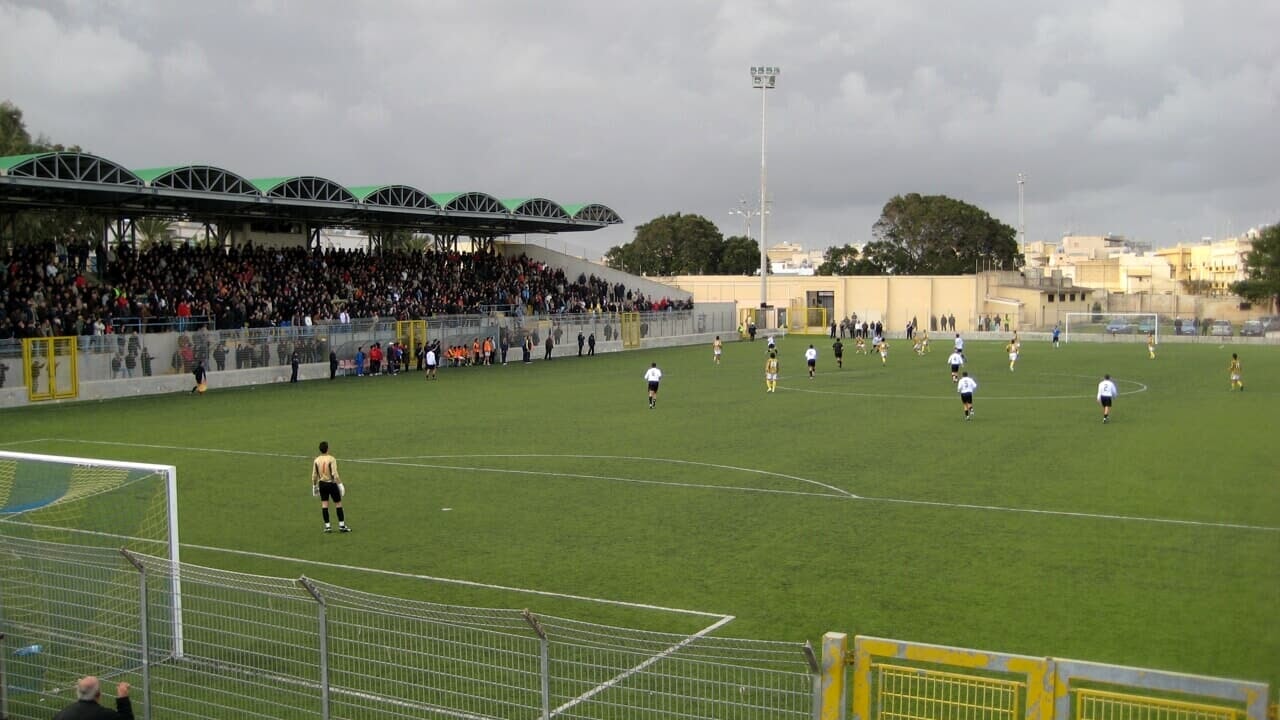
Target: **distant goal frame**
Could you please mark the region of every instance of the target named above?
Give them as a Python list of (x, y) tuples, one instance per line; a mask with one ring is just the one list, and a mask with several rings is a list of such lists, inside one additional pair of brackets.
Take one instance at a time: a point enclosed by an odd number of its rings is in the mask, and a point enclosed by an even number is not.
[[(1076, 324), (1096, 325), (1092, 318), (1096, 316), (1102, 316), (1104, 324), (1115, 318), (1143, 318), (1152, 320), (1152, 333), (1155, 344), (1159, 344), (1161, 340), (1160, 325), (1160, 313), (1154, 312), (1105, 312), (1080, 311), (1063, 313), (1062, 317), (1064, 321), (1062, 341), (1067, 343), (1071, 341), (1072, 334), (1071, 330), (1073, 318), (1086, 318), (1084, 322)], [(1124, 334), (1133, 337), (1137, 340), (1143, 339), (1143, 334), (1138, 332)], [(1111, 336), (1112, 334), (1104, 332), (1099, 334), (1105, 336)], [(1077, 332), (1077, 335), (1085, 334)]]

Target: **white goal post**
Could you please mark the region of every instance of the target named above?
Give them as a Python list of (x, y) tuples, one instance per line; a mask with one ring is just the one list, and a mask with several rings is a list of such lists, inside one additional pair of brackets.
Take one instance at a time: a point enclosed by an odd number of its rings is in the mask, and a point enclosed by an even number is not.
[(1100, 311), (1098, 312), (1072, 312), (1064, 313), (1063, 342), (1070, 342), (1074, 335), (1077, 341), (1089, 336), (1096, 337), (1130, 337), (1135, 341), (1145, 340), (1148, 334), (1154, 336), (1155, 344), (1160, 342), (1159, 313), (1110, 312)]
[(169, 610), (172, 620), (172, 656), (183, 656), (182, 605), (176, 477), (175, 466), (6, 451), (0, 451), (0, 546), (7, 537), (73, 546), (125, 549), (165, 560), (169, 568)]

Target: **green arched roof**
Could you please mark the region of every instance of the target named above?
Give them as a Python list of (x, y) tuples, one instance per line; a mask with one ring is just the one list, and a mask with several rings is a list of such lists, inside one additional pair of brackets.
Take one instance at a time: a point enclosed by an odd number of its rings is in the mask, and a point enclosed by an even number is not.
[(266, 218), (325, 226), (407, 227), (418, 231), (486, 235), (587, 231), (622, 222), (610, 208), (597, 204), (561, 205), (540, 196), (502, 200), (483, 191), (428, 193), (408, 185), (368, 185), (347, 188), (329, 179), (313, 176), (282, 176), (249, 180), (234, 172), (211, 165), (178, 165), (131, 170), (106, 158), (80, 152), (62, 151), (0, 157), (0, 210), (87, 208), (108, 214), (250, 220)]

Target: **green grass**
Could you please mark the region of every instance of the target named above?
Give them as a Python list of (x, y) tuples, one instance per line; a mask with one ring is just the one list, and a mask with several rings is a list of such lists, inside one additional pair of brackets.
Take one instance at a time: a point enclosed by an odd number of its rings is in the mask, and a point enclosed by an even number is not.
[[(833, 630), (918, 641), (1280, 682), (1280, 491), (1272, 427), (1280, 397), (1280, 347), (1240, 347), (1248, 390), (1229, 393), (1226, 368), (1232, 347), (1165, 344), (1152, 362), (1141, 344), (1026, 344), (1017, 372), (1009, 373), (1002, 343), (969, 343), (970, 370), (979, 382), (975, 420), (964, 423), (940, 343), (924, 358), (895, 341), (888, 364), (851, 353), (837, 371), (826, 339), (790, 337), (781, 341), (782, 386), (776, 395), (763, 392), (763, 343), (730, 343), (722, 367), (712, 366), (709, 347), (644, 351), (539, 364), (451, 370), (431, 384), (415, 375), (220, 390), (215, 372), (209, 393), (37, 407), (0, 413), (6, 444), (17, 450), (167, 463), (178, 466), (182, 540), (186, 544), (737, 616), (720, 634), (762, 639), (803, 640)], [(710, 619), (185, 547), (184, 560), (207, 566), (287, 577), (302, 575), (370, 591), (439, 602), (533, 609), (536, 613), (685, 633), (710, 623)], [(317, 503), (308, 492), (310, 460), (320, 439), (331, 442), (348, 488), (352, 535), (321, 535)], [(1092, 395), (1104, 371), (1121, 382), (1114, 420), (1104, 427)], [(666, 373), (657, 410), (647, 409), (642, 374), (652, 360)], [(801, 354), (811, 340), (822, 352), (817, 379), (806, 379)]]

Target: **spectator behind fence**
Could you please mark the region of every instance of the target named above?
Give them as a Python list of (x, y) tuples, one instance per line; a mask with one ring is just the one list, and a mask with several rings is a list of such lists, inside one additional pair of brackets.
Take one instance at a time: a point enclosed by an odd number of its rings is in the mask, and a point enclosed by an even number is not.
[(88, 676), (79, 680), (76, 687), (77, 701), (63, 709), (55, 716), (53, 720), (110, 720), (115, 719), (132, 720), (134, 716), (129, 695), (130, 685), (126, 682), (118, 682), (116, 690), (116, 709), (112, 710), (99, 705), (101, 693), (100, 683), (98, 677)]

